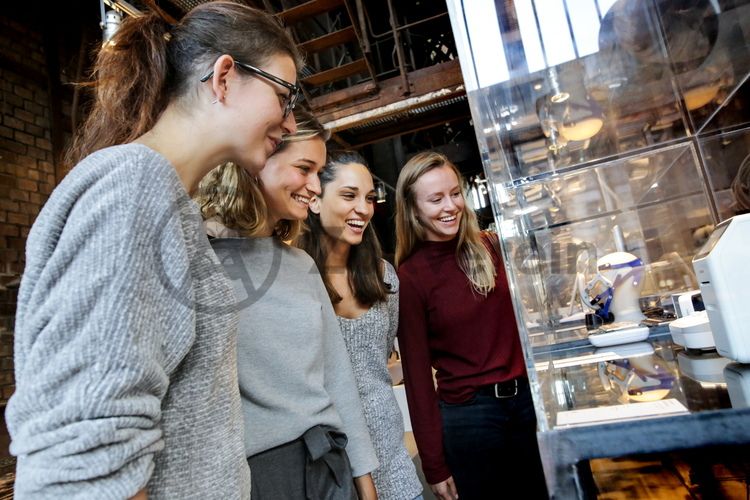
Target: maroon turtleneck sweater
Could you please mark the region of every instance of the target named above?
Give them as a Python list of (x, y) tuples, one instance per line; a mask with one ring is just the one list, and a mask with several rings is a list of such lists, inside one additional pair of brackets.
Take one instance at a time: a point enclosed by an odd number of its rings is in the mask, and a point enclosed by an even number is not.
[[(497, 269), (496, 287), (485, 297), (473, 291), (469, 280), (459, 267), (456, 258), (457, 239), (445, 242), (422, 242), (399, 267), (400, 293), (400, 310), (398, 336), (409, 408), (415, 438), (426, 479), (431, 485), (446, 480), (451, 474), (444, 459), (442, 427), (437, 398), (449, 403), (465, 402), (481, 386), (512, 379), (526, 374), (520, 341), (510, 295), (502, 261), (490, 250)], [(436, 370), (437, 394), (433, 383), (432, 367)]]

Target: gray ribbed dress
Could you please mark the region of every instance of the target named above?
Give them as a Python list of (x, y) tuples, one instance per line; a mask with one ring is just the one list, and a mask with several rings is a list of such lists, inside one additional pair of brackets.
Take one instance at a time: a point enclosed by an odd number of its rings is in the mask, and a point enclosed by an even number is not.
[(422, 486), (418, 478), (415, 467), (403, 443), (404, 428), (401, 414), (391, 386), (391, 378), (387, 369), (387, 360), (393, 346), (398, 324), (398, 278), (392, 266), (385, 261), (384, 281), (390, 285), (392, 292), (386, 301), (374, 304), (367, 312), (355, 319), (337, 317), (352, 363), (365, 418), (380, 466), (372, 473), (379, 500), (410, 500), (422, 493)]

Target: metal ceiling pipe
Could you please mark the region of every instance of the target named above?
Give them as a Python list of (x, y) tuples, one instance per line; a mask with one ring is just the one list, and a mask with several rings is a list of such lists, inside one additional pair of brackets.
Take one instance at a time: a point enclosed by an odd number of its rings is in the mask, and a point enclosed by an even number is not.
[[(397, 27), (397, 30), (400, 31), (422, 24), (448, 15), (447, 11), (438, 14), (409, 23)], [(391, 35), (391, 31), (386, 31), (382, 33), (374, 33), (371, 26), (370, 26), (369, 30), (372, 37), (377, 40)]]
[(402, 82), (403, 95), (409, 95), (411, 92), (407, 73), (405, 68), (403, 47), (401, 46), (400, 36), (392, 3), (392, 0), (387, 0), (388, 10), (389, 8), (390, 21), (396, 49), (399, 68)]
[(362, 48), (363, 52), (368, 53), (370, 52), (370, 45), (368, 36), (367, 31), (364, 8), (362, 0), (356, 0), (356, 5), (358, 17), (362, 39)]
[(103, 0), (102, 4), (105, 4), (110, 7), (121, 11), (127, 14), (132, 17), (142, 16), (143, 12), (126, 1), (124, 0)]

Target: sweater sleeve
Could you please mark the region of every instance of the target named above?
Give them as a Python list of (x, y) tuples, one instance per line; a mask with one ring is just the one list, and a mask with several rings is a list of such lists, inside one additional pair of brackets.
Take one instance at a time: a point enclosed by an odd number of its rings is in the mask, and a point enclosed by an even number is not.
[(438, 405), (438, 399), (434, 386), (428, 341), (428, 326), (426, 314), (427, 306), (409, 275), (399, 271), (400, 286), (398, 335), (408, 406), (414, 435), (426, 480), (430, 485), (444, 481), (451, 475), (444, 458), (443, 445), (442, 422)]
[(370, 473), (378, 467), (378, 463), (363, 413), (361, 400), (358, 393), (350, 358), (331, 303), (326, 292), (321, 279), (317, 275), (320, 286), (323, 320), (323, 333), (325, 337), (325, 386), (342, 421), (343, 429), (348, 438), (347, 453), (351, 463), (353, 476), (358, 477)]
[(155, 172), (139, 177), (125, 167), (117, 167), (78, 192), (63, 189), (37, 221), (27, 244), (27, 267), (21, 287), (15, 336), (17, 389), (7, 408), (7, 423), (12, 436), (11, 452), (18, 457), (15, 491), (18, 498), (128, 498), (146, 486), (154, 467), (154, 455), (164, 447), (160, 426), (161, 404), (169, 384), (169, 374), (186, 354), (194, 334), (191, 288), (182, 226), (173, 203), (174, 195), (165, 191), (165, 179), (156, 179)]

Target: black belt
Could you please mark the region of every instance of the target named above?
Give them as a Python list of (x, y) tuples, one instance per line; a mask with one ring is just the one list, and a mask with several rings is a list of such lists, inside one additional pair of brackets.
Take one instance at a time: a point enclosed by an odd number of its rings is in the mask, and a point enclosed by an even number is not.
[(527, 382), (527, 377), (520, 377), (504, 381), (479, 387), (477, 391), (478, 394), (487, 395), (500, 399), (508, 398), (516, 396), (519, 391), (519, 387), (523, 387)]

